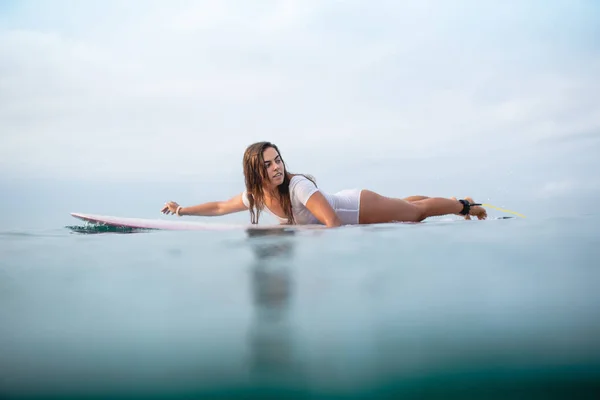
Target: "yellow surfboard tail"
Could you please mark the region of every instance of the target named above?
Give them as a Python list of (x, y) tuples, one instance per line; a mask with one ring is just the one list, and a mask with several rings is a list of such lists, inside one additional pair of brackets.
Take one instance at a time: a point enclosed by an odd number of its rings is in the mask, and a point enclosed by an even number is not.
[(482, 206), (491, 208), (504, 212), (512, 214), (518, 216), (522, 218), (526, 218), (524, 215), (517, 212), (501, 208), (487, 203), (482, 203)]

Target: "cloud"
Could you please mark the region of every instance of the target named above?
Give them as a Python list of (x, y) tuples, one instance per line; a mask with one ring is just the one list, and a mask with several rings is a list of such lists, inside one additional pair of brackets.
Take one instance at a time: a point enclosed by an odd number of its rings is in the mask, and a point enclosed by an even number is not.
[(353, 158), (394, 158), (410, 155), (478, 151), (512, 145), (529, 145), (548, 137), (560, 137), (600, 128), (600, 107), (595, 98), (600, 89), (600, 53), (591, 39), (600, 33), (592, 16), (597, 7), (589, 2), (518, 2), (504, 3), (409, 1), (405, 2), (311, 1), (273, 0), (258, 4), (240, 1), (106, 2), (100, 4), (61, 2), (45, 3), (21, 2), (4, 15), (0, 35), (0, 173), (22, 175), (58, 175), (68, 177), (132, 178), (185, 177), (188, 173), (239, 175), (241, 154), (246, 144), (263, 139), (273, 140), (286, 150), (287, 158), (330, 157), (333, 152), (350, 163)]

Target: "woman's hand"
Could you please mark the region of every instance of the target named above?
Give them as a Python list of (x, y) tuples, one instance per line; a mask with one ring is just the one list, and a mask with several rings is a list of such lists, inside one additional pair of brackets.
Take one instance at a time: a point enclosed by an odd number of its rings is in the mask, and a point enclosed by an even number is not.
[(161, 211), (162, 213), (167, 215), (171, 214), (175, 214), (179, 215), (178, 211), (182, 208), (181, 207), (178, 203), (174, 202), (171, 202), (173, 201), (165, 203), (165, 204)]

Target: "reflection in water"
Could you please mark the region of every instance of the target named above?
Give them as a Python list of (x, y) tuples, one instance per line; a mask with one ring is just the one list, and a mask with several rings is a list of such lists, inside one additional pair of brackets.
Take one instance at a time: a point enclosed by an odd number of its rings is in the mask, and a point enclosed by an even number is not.
[(250, 358), (249, 363), (252, 380), (258, 380), (264, 384), (268, 382), (275, 383), (297, 381), (298, 377), (294, 352), (293, 336), (290, 321), (290, 309), (293, 292), (293, 280), (290, 264), (293, 257), (294, 243), (293, 232), (275, 231), (249, 231), (249, 241), (255, 257), (250, 267), (254, 314), (249, 333)]

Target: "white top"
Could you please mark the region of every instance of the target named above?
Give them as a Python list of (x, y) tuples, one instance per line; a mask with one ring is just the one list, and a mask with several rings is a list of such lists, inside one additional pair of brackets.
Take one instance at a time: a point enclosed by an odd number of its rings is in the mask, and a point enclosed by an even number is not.
[[(319, 190), (314, 183), (307, 178), (301, 175), (294, 175), (290, 181), (289, 187), (292, 210), (296, 224), (318, 224), (322, 223), (305, 207), (309, 199), (314, 193), (320, 191), (329, 203), (342, 221), (342, 224), (357, 224), (360, 205), (360, 190), (338, 192), (334, 194), (325, 193)], [(283, 224), (288, 224), (288, 219), (277, 215), (270, 210), (265, 206), (266, 210), (273, 215)], [(246, 190), (242, 194), (242, 202), (249, 208), (248, 194)]]

